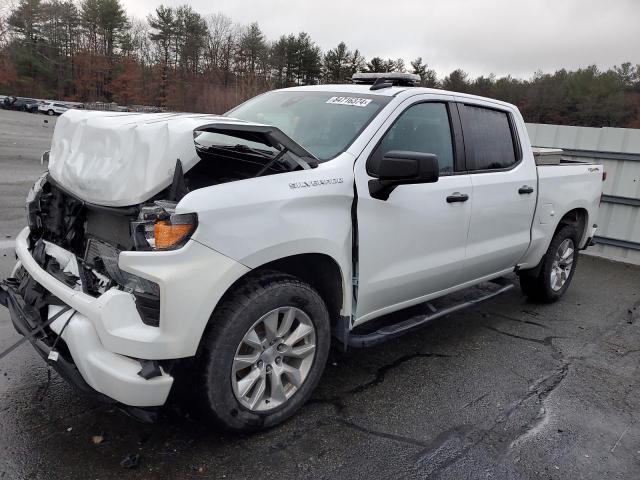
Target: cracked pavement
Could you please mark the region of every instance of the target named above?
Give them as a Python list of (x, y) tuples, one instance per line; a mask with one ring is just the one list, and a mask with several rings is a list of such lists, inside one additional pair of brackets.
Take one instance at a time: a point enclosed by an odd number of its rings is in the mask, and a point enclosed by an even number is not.
[[(190, 391), (181, 392), (184, 399), (164, 409), (157, 423), (148, 426), (131, 419), (117, 409), (88, 400), (54, 374), (48, 386), (46, 367), (29, 345), (22, 346), (0, 362), (0, 479), (219, 478), (330, 478), (529, 479), (534, 478), (637, 479), (640, 475), (640, 268), (581, 255), (571, 288), (561, 302), (547, 306), (528, 303), (518, 289), (434, 322), (420, 330), (377, 347), (343, 353), (333, 350), (317, 392), (299, 414), (281, 426), (252, 436), (229, 435), (203, 424), (186, 409)], [(5, 173), (0, 181), (0, 274), (6, 277), (13, 262), (9, 243), (23, 223), (23, 197), (40, 170), (39, 157), (52, 130), (41, 128), (43, 116), (1, 112), (0, 166)], [(0, 351), (18, 339), (5, 309), (0, 309)], [(140, 454), (140, 463), (137, 469), (125, 470), (119, 464), (129, 454)], [(29, 144), (16, 137), (34, 131)]]

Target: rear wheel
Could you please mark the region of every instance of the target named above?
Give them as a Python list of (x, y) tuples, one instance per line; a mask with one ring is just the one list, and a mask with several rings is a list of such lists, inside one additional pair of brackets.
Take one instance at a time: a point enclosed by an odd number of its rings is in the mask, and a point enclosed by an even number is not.
[(574, 274), (578, 258), (578, 235), (574, 227), (567, 225), (556, 232), (544, 257), (538, 274), (534, 275), (526, 271), (519, 272), (522, 291), (532, 300), (544, 302), (553, 302), (558, 300), (567, 290)]
[(280, 423), (295, 413), (309, 397), (320, 379), (328, 354), (330, 339), (329, 315), (322, 299), (314, 289), (295, 277), (275, 272), (265, 272), (236, 289), (215, 312), (211, 320), (211, 325), (203, 340), (201, 358), (204, 408), (214, 421), (225, 428), (238, 431), (252, 431), (270, 427)]
[(55, 115), (55, 114), (54, 110), (50, 109), (47, 112), (48, 115), (51, 116)]

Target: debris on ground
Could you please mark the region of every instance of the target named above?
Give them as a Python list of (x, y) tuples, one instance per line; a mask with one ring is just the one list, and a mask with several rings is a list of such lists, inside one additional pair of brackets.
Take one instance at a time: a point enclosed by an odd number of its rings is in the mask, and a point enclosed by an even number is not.
[(140, 455), (136, 453), (137, 454), (129, 454), (124, 457), (120, 463), (121, 467), (125, 468), (126, 469), (134, 469), (138, 467), (140, 463)]

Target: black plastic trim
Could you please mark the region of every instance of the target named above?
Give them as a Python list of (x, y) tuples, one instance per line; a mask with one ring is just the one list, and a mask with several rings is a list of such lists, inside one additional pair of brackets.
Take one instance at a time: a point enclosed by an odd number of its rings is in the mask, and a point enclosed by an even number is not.
[(439, 310), (433, 309), (431, 313), (424, 315), (415, 316), (390, 325), (385, 326), (375, 332), (363, 334), (355, 334), (350, 332), (346, 341), (349, 347), (362, 348), (373, 346), (393, 338), (396, 338), (412, 331), (436, 319), (477, 304), (506, 292), (514, 288), (514, 284), (507, 278), (500, 277), (490, 281), (502, 287), (495, 291), (461, 303)]
[(452, 127), (454, 139), (454, 174), (467, 174), (466, 159), (466, 154), (463, 133), (460, 114), (457, 102), (448, 102), (449, 104), (450, 119)]

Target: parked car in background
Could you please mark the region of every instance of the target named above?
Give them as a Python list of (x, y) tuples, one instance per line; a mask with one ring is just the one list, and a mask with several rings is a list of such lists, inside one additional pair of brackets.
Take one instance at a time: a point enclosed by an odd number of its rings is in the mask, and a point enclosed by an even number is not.
[(56, 102), (50, 102), (42, 104), (38, 108), (38, 112), (44, 113), (50, 116), (56, 115), (60, 115), (68, 110), (69, 108), (68, 106), (62, 103)]
[(64, 105), (68, 107), (68, 108), (79, 109), (84, 109), (86, 108), (84, 103), (78, 102), (64, 102)]
[(4, 109), (10, 109), (11, 105), (15, 102), (16, 98), (11, 96), (3, 96), (0, 103), (0, 107)]
[(9, 102), (4, 102), (2, 106), (6, 109), (21, 111), (31, 111), (33, 107), (37, 108), (38, 100), (32, 98), (18, 97), (11, 97), (7, 97), (10, 99)]
[(44, 102), (41, 100), (36, 100), (35, 102), (31, 102), (26, 104), (24, 110), (25, 111), (31, 113), (37, 114), (39, 112), (39, 108)]

